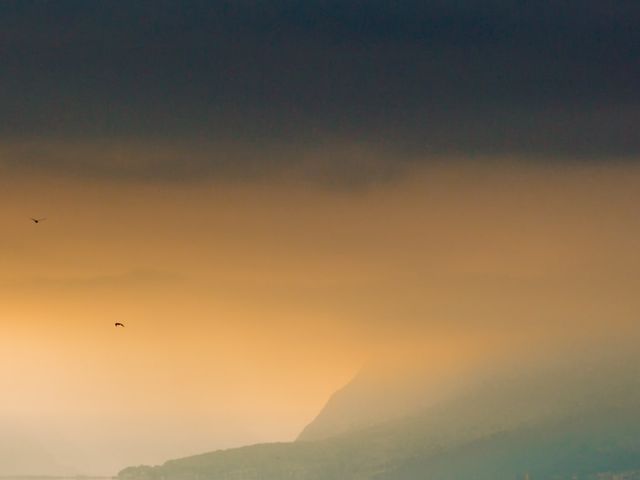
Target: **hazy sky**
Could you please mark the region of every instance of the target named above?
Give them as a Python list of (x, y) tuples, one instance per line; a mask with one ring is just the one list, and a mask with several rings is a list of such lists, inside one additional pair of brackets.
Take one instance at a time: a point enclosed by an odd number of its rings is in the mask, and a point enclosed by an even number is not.
[[(0, 297), (0, 423), (12, 425), (41, 442), (60, 461), (88, 473), (112, 473), (125, 466), (258, 441), (293, 439), (329, 397), (368, 360), (415, 350), (447, 370), (535, 350), (537, 354), (636, 337), (640, 257), (639, 72), (640, 10), (636, 2), (395, 2), (317, 1), (153, 2), (7, 1), (0, 3)], [(40, 225), (31, 224), (30, 216), (48, 217)]]

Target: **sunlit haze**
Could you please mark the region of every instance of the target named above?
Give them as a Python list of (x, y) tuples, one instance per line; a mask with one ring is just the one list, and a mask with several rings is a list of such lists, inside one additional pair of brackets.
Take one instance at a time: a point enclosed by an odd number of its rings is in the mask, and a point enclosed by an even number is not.
[[(0, 444), (28, 444), (52, 461), (58, 471), (29, 471), (0, 462), (0, 475), (19, 473), (114, 475), (128, 465), (159, 465), (169, 459), (257, 443), (294, 441), (334, 394), (365, 370), (362, 391), (379, 391), (418, 375), (433, 404), (454, 386), (494, 372), (516, 373), (533, 365), (588, 364), (620, 354), (631, 355), (640, 336), (640, 164), (637, 56), (632, 53), (638, 8), (623, 3), (606, 12), (593, 1), (545, 15), (522, 6), (522, 13), (492, 1), (484, 13), (469, 2), (395, 5), (355, 2), (275, 2), (273, 8), (247, 2), (135, 2), (137, 6), (11, 1), (0, 7), (2, 32), (0, 118)], [(372, 412), (396, 409), (396, 402), (382, 395), (365, 406)]]

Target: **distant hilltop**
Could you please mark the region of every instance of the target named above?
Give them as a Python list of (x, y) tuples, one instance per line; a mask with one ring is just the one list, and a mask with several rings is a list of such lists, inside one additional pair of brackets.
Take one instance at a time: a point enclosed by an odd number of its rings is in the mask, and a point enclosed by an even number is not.
[[(371, 383), (364, 389), (362, 375), (333, 397), (323, 412), (296, 442), (264, 444), (219, 451), (167, 462), (160, 466), (143, 466), (126, 468), (119, 473), (119, 480), (288, 480), (411, 480), (431, 478), (441, 480), (503, 480), (523, 479), (640, 480), (640, 388), (636, 371), (604, 367), (600, 370), (564, 369), (486, 379), (435, 403), (419, 408), (420, 401), (404, 403), (398, 399), (391, 401), (391, 405), (406, 405), (413, 412), (386, 412), (377, 424), (369, 424), (375, 417), (353, 413), (358, 420), (349, 425), (337, 420), (349, 419), (349, 410), (378, 400), (365, 395), (382, 395)], [(409, 388), (399, 396), (420, 390)]]

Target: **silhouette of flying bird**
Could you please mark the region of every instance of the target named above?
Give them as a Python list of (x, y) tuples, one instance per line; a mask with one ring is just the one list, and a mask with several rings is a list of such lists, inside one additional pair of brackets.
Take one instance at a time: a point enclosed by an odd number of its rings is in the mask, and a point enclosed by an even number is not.
[(41, 218), (35, 218), (31, 217), (31, 220), (36, 224), (40, 223), (42, 221), (47, 219), (45, 217)]
[(120, 323), (121, 322), (116, 322), (115, 325), (116, 329), (118, 327), (123, 327), (123, 328), (125, 327), (124, 324)]

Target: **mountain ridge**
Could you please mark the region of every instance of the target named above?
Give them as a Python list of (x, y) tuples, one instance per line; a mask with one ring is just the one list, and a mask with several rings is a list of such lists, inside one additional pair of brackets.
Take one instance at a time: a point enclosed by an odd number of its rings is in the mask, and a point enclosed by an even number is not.
[(290, 443), (263, 444), (215, 452), (169, 461), (161, 466), (128, 468), (119, 473), (120, 480), (199, 480), (203, 479), (272, 480), (412, 480), (419, 478), (495, 480), (519, 478), (534, 471), (537, 479), (582, 478), (612, 472), (640, 470), (640, 394), (635, 370), (618, 373), (615, 368), (579, 374), (570, 369), (527, 375), (519, 374), (490, 381), (485, 379), (454, 398), (441, 401), (414, 415), (407, 415), (368, 426), (358, 426), (338, 434), (315, 440), (300, 439)]

